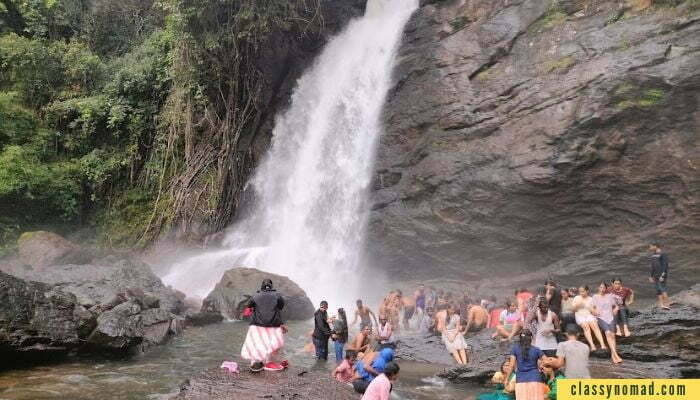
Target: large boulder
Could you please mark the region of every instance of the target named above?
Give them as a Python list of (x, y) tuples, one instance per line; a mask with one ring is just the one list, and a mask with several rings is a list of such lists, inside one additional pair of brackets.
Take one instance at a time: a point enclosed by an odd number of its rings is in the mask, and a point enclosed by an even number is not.
[(61, 291), (50, 285), (36, 282), (28, 282), (4, 273), (0, 272), (0, 360), (12, 360), (11, 354), (26, 356), (36, 353), (52, 354), (57, 353), (64, 353), (80, 345), (81, 342), (78, 327), (86, 311), (77, 304), (76, 297), (72, 294)]
[(314, 307), (304, 291), (295, 283), (288, 278), (283, 276), (265, 272), (256, 269), (240, 267), (231, 269), (225, 272), (221, 280), (210, 294), (203, 300), (201, 312), (218, 313), (229, 319), (240, 319), (246, 303), (260, 288), (263, 279), (271, 279), (275, 288), (283, 297), (285, 301), (285, 306), (282, 312), (282, 319), (287, 320), (303, 320), (311, 318), (314, 312)]
[(463, 1), (424, 1), (407, 25), (395, 74), (396, 79), (384, 109), (385, 132), (379, 143), (368, 246), (375, 263), (396, 279), (425, 279), (443, 276), (472, 280), (487, 277), (492, 281), (505, 281), (537, 270), (541, 274), (532, 280), (540, 283), (548, 274), (573, 284), (582, 278), (611, 279), (617, 274), (629, 276), (628, 282), (641, 295), (654, 295), (641, 270), (648, 268), (645, 245), (654, 238), (666, 243), (674, 271), (668, 285), (676, 291), (686, 282), (696, 282), (700, 276), (697, 261), (700, 244), (696, 239), (700, 222), (700, 134), (700, 44), (700, 10), (688, 1), (667, 2), (666, 6), (639, 12), (625, 8), (620, 1), (467, 0)]
[(22, 358), (30, 356), (40, 361), (54, 354), (97, 353), (121, 356), (142, 352), (154, 345), (163, 343), (183, 331), (185, 319), (177, 315), (183, 308), (183, 295), (162, 284), (147, 265), (129, 260), (121, 260), (111, 257), (89, 265), (56, 265), (40, 270), (13, 264), (3, 265), (3, 269), (12, 275), (0, 272), (0, 353)]
[(36, 268), (42, 268), (50, 265), (69, 264), (79, 264), (89, 262), (92, 256), (89, 252), (59, 235), (51, 232), (41, 231), (34, 232), (26, 232), (19, 237), (18, 242), (18, 249), (20, 260), (26, 264)]
[(184, 296), (173, 289), (164, 285), (160, 279), (155, 275), (147, 264), (130, 259), (121, 259), (114, 256), (109, 256), (88, 264), (51, 265), (51, 267), (38, 270), (32, 268), (28, 269), (15, 265), (6, 265), (2, 267), (6, 272), (23, 279), (50, 284), (73, 294), (77, 297), (78, 303), (87, 308), (100, 304), (107, 304), (115, 301), (115, 298), (129, 296), (137, 298), (143, 302), (152, 303), (157, 302), (159, 307), (176, 314), (182, 313), (184, 306)]

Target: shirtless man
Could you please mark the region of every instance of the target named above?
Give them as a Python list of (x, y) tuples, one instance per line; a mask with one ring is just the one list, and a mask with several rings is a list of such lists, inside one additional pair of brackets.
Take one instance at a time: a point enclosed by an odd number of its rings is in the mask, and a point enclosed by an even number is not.
[(447, 311), (447, 307), (441, 306), (438, 307), (439, 311), (435, 314), (435, 325), (437, 333), (441, 335), (444, 330), (446, 325)]
[(403, 317), (403, 321), (404, 329), (409, 330), (410, 326), (409, 320), (413, 317), (416, 307), (415, 297), (411, 296), (403, 296), (402, 299), (402, 305), (404, 310)]
[[(359, 317), (360, 321), (360, 327), (361, 329), (366, 326), (372, 327), (372, 320), (373, 318), (375, 325), (378, 325), (376, 315), (366, 306), (364, 306), (362, 300), (358, 299), (356, 303), (357, 307), (353, 321), (350, 325), (354, 327)], [(372, 318), (370, 320), (370, 315)]]
[(490, 320), (490, 316), (488, 311), (483, 307), (479, 304), (474, 304), (474, 302), (470, 301), (467, 307), (467, 314), (465, 332), (477, 332), (489, 326)]
[(347, 346), (346, 349), (355, 351), (358, 353), (365, 353), (369, 347), (370, 343), (370, 338), (372, 331), (372, 327), (370, 322), (370, 324), (362, 326), (362, 330), (357, 334)]

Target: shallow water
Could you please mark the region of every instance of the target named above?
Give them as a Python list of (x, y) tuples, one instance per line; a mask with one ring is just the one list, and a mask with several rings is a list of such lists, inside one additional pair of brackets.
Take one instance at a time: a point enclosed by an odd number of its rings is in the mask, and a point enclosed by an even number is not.
[[(247, 327), (246, 323), (231, 322), (201, 327), (189, 327), (183, 335), (173, 339), (169, 344), (155, 348), (144, 355), (128, 360), (104, 360), (74, 359), (62, 364), (34, 367), (11, 371), (0, 372), (0, 400), (85, 399), (163, 399), (178, 391), (180, 385), (188, 378), (204, 370), (220, 365), (221, 361), (239, 354)], [(441, 367), (435, 365), (401, 362), (400, 378), (395, 387), (394, 399), (472, 399), (479, 390), (466, 385), (453, 385), (434, 377)], [(309, 322), (291, 324), (286, 345), (287, 357), (294, 364), (312, 368), (319, 368), (312, 356), (299, 351), (307, 341), (305, 335), (313, 328)], [(336, 364), (332, 361), (319, 367), (330, 370)]]

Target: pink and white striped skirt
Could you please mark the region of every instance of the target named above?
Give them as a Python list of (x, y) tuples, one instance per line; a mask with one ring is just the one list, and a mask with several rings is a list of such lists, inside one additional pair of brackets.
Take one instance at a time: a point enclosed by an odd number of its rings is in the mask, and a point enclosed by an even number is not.
[(251, 325), (247, 333), (246, 338), (241, 351), (241, 357), (251, 361), (258, 361), (267, 362), (272, 354), (280, 349), (284, 346), (284, 335), (281, 327), (263, 327)]

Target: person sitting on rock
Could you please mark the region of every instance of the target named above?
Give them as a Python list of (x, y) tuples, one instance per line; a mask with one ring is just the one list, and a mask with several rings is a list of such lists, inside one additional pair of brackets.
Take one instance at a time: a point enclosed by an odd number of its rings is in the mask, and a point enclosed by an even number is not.
[(466, 325), (464, 331), (467, 332), (478, 332), (487, 327), (489, 324), (490, 317), (487, 309), (476, 303), (468, 299), (466, 310)]
[(464, 332), (461, 326), (461, 317), (456, 311), (454, 305), (450, 304), (447, 309), (444, 318), (442, 336), (443, 342), (447, 350), (454, 358), (458, 364), (463, 365), (468, 362), (467, 345), (464, 338), (463, 333)]
[(358, 353), (362, 353), (366, 352), (369, 347), (372, 330), (371, 324), (367, 325), (364, 325), (362, 329), (352, 340), (347, 347), (347, 351), (354, 351)]
[(608, 290), (608, 292), (614, 295), (619, 299), (618, 304), (618, 312), (616, 316), (616, 336), (622, 336), (624, 331), (624, 337), (629, 337), (631, 334), (628, 326), (629, 316), (629, 311), (628, 306), (634, 303), (634, 291), (631, 289), (622, 285), (621, 277), (620, 279), (619, 277), (614, 279), (612, 286)]
[(355, 365), (357, 379), (353, 381), (353, 388), (359, 393), (364, 393), (371, 382), (384, 371), (387, 364), (393, 360), (394, 356), (394, 350), (390, 348), (384, 348), (378, 352), (365, 357), (362, 361), (358, 361)]
[(565, 377), (562, 371), (546, 364), (541, 367), (542, 372), (545, 376), (546, 380), (545, 397), (546, 400), (557, 400), (557, 380), (565, 378)]
[(490, 393), (480, 394), (475, 400), (515, 400), (515, 388), (516, 378), (512, 363), (508, 359), (502, 363), (500, 370), (495, 373), (491, 380), (491, 382), (496, 384), (496, 390)]
[(394, 362), (388, 362), (385, 367), (383, 372), (372, 381), (368, 386), (361, 399), (362, 400), (389, 400), (393, 386), (393, 382), (395, 382), (398, 377), (399, 371), (400, 369), (398, 364)]
[(576, 296), (573, 301), (573, 306), (575, 313), (575, 319), (577, 324), (583, 329), (585, 337), (593, 353), (597, 350), (593, 339), (594, 334), (600, 344), (601, 349), (606, 350), (607, 348), (595, 315), (592, 314), (595, 309), (593, 302), (593, 298), (589, 295), (590, 291), (589, 286), (585, 285), (579, 288), (579, 295)]
[(387, 320), (387, 316), (384, 315), (380, 315), (379, 320), (379, 324), (377, 328), (377, 339), (381, 348), (392, 347), (396, 347), (392, 340), (393, 338), (393, 328), (392, 323)]
[(501, 313), (499, 317), (499, 322), (493, 335), (491, 337), (495, 339), (501, 336), (501, 341), (510, 340), (519, 333), (523, 324), (522, 315), (517, 308), (517, 304), (513, 301), (508, 301), (506, 304), (506, 308)]
[(281, 312), (285, 305), (282, 295), (274, 290), (272, 281), (264, 278), (260, 291), (250, 298), (248, 305), (253, 311), (249, 328), (241, 352), (241, 357), (251, 362), (250, 368), (252, 372), (259, 372), (264, 369), (270, 371), (279, 371), (284, 369), (287, 364), (285, 360), (280, 364), (272, 361), (271, 357), (282, 349), (284, 345), (284, 336), (287, 332), (287, 328), (282, 321)]
[(345, 358), (342, 363), (337, 366), (331, 374), (334, 379), (340, 382), (345, 383), (351, 384), (354, 378), (354, 365), (356, 360), (357, 352), (350, 350), (345, 351)]

